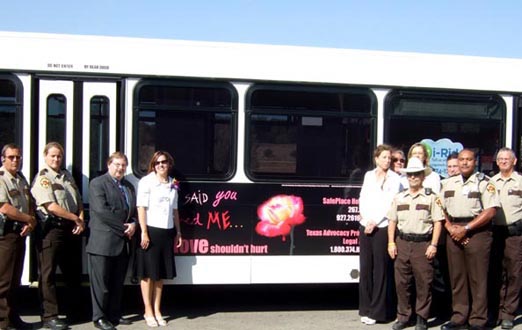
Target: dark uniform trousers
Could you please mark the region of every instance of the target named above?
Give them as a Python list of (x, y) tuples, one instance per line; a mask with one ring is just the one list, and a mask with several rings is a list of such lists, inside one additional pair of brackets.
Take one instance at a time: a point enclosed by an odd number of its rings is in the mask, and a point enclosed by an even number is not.
[(65, 226), (62, 228), (53, 228), (48, 231), (43, 238), (41, 236), (37, 241), (38, 259), (40, 272), (39, 277), (39, 293), (42, 305), (42, 309), (43, 313), (42, 317), (43, 321), (55, 318), (59, 315), (58, 297), (56, 282), (56, 271), (59, 266), (64, 278), (67, 287), (65, 313), (71, 318), (80, 317), (80, 312), (79, 291), (81, 283), (82, 265), (82, 237), (78, 235), (72, 235), (73, 226)]
[(0, 237), (0, 328), (7, 328), (10, 319), (17, 318), (18, 314), (15, 294), (16, 289), (20, 286), (20, 281), (23, 269), (23, 263), (25, 252), (25, 237), (21, 237), (19, 233), (9, 232)]
[(430, 314), (430, 309), (432, 298), (431, 292), (434, 274), (433, 260), (428, 260), (425, 254), (430, 242), (414, 242), (404, 240), (398, 237), (396, 241), (398, 253), (394, 265), (395, 282), (398, 301), (397, 316), (399, 322), (408, 322), (412, 316), (411, 299), (413, 282), (415, 282), (416, 301), (415, 306), (415, 313), (423, 318), (428, 319)]
[(488, 295), (489, 305), (489, 315), (493, 320), (497, 319), (506, 320), (514, 320), (518, 306), (522, 287), (522, 236), (509, 236), (508, 231), (506, 226), (493, 226), (493, 242), (491, 256)]
[(395, 305), (392, 300), (394, 292), (392, 263), (387, 251), (387, 227), (375, 229), (371, 236), (364, 233), (364, 227), (361, 226), (359, 239), (360, 245), (360, 268), (359, 291), (359, 311), (360, 315), (369, 317), (378, 321), (387, 321), (396, 313), (391, 307)]
[[(492, 233), (488, 226), (473, 233), (467, 245), (463, 246), (453, 240), (448, 234), (446, 242), (450, 279), (451, 283), (453, 300), (452, 304), (453, 310), (451, 321), (457, 324), (464, 324), (468, 320), (470, 325), (479, 326), (485, 326), (487, 322), (487, 290), (488, 268), (492, 239)], [(471, 306), (471, 312), (469, 301), (470, 295), (472, 300)]]

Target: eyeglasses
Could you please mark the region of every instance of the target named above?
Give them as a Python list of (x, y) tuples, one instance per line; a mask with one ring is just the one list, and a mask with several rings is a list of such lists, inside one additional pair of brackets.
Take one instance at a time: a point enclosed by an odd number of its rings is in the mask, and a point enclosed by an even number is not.
[(392, 158), (392, 162), (394, 162), (405, 163), (405, 159), (401, 158)]
[(18, 160), (21, 160), (22, 158), (22, 156), (16, 155), (10, 155), (5, 157), (11, 161), (16, 160), (14, 159)]
[(421, 176), (423, 174), (422, 170), (421, 172), (417, 172), (409, 173), (405, 174), (408, 176), (415, 176), (413, 177)]
[(160, 160), (162, 161), (157, 161), (153, 164), (157, 165), (161, 165), (160, 164), (166, 165), (168, 164), (168, 160)]

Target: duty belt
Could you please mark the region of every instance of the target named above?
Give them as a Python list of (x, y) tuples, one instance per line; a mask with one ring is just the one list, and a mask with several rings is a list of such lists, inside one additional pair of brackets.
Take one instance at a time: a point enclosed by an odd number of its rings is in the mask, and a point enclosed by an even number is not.
[(398, 236), (403, 240), (407, 241), (418, 242), (423, 242), (430, 241), (432, 236), (431, 234), (411, 234), (407, 233), (399, 232)]
[(522, 235), (522, 220), (519, 220), (507, 226), (508, 236), (518, 236)]
[(18, 221), (13, 221), (9, 220), (5, 222), (4, 229), (4, 234), (13, 233), (19, 234), (21, 233), (24, 226), (24, 224), (23, 223)]
[(451, 222), (458, 223), (467, 223), (471, 222), (474, 218), (475, 217), (456, 217), (452, 218)]

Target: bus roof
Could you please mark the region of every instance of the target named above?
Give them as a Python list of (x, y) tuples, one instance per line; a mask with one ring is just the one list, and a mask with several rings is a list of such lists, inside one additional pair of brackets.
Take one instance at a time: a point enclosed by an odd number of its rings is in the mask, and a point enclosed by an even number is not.
[(228, 80), (296, 82), (377, 86), (389, 86), (517, 92), (522, 91), (522, 59), (518, 59), (397, 52), (289, 46), (135, 38), (14, 32), (0, 32), (0, 70), (11, 72), (94, 75), (99, 74), (114, 76), (153, 76), (224, 79)]

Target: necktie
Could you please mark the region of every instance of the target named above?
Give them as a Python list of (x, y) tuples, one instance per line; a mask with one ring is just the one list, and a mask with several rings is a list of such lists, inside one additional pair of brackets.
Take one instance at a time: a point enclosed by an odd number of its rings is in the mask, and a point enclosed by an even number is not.
[(125, 206), (128, 210), (129, 208), (129, 203), (128, 199), (124, 186), (119, 182), (118, 181), (118, 186), (122, 195), (123, 198), (125, 202)]

